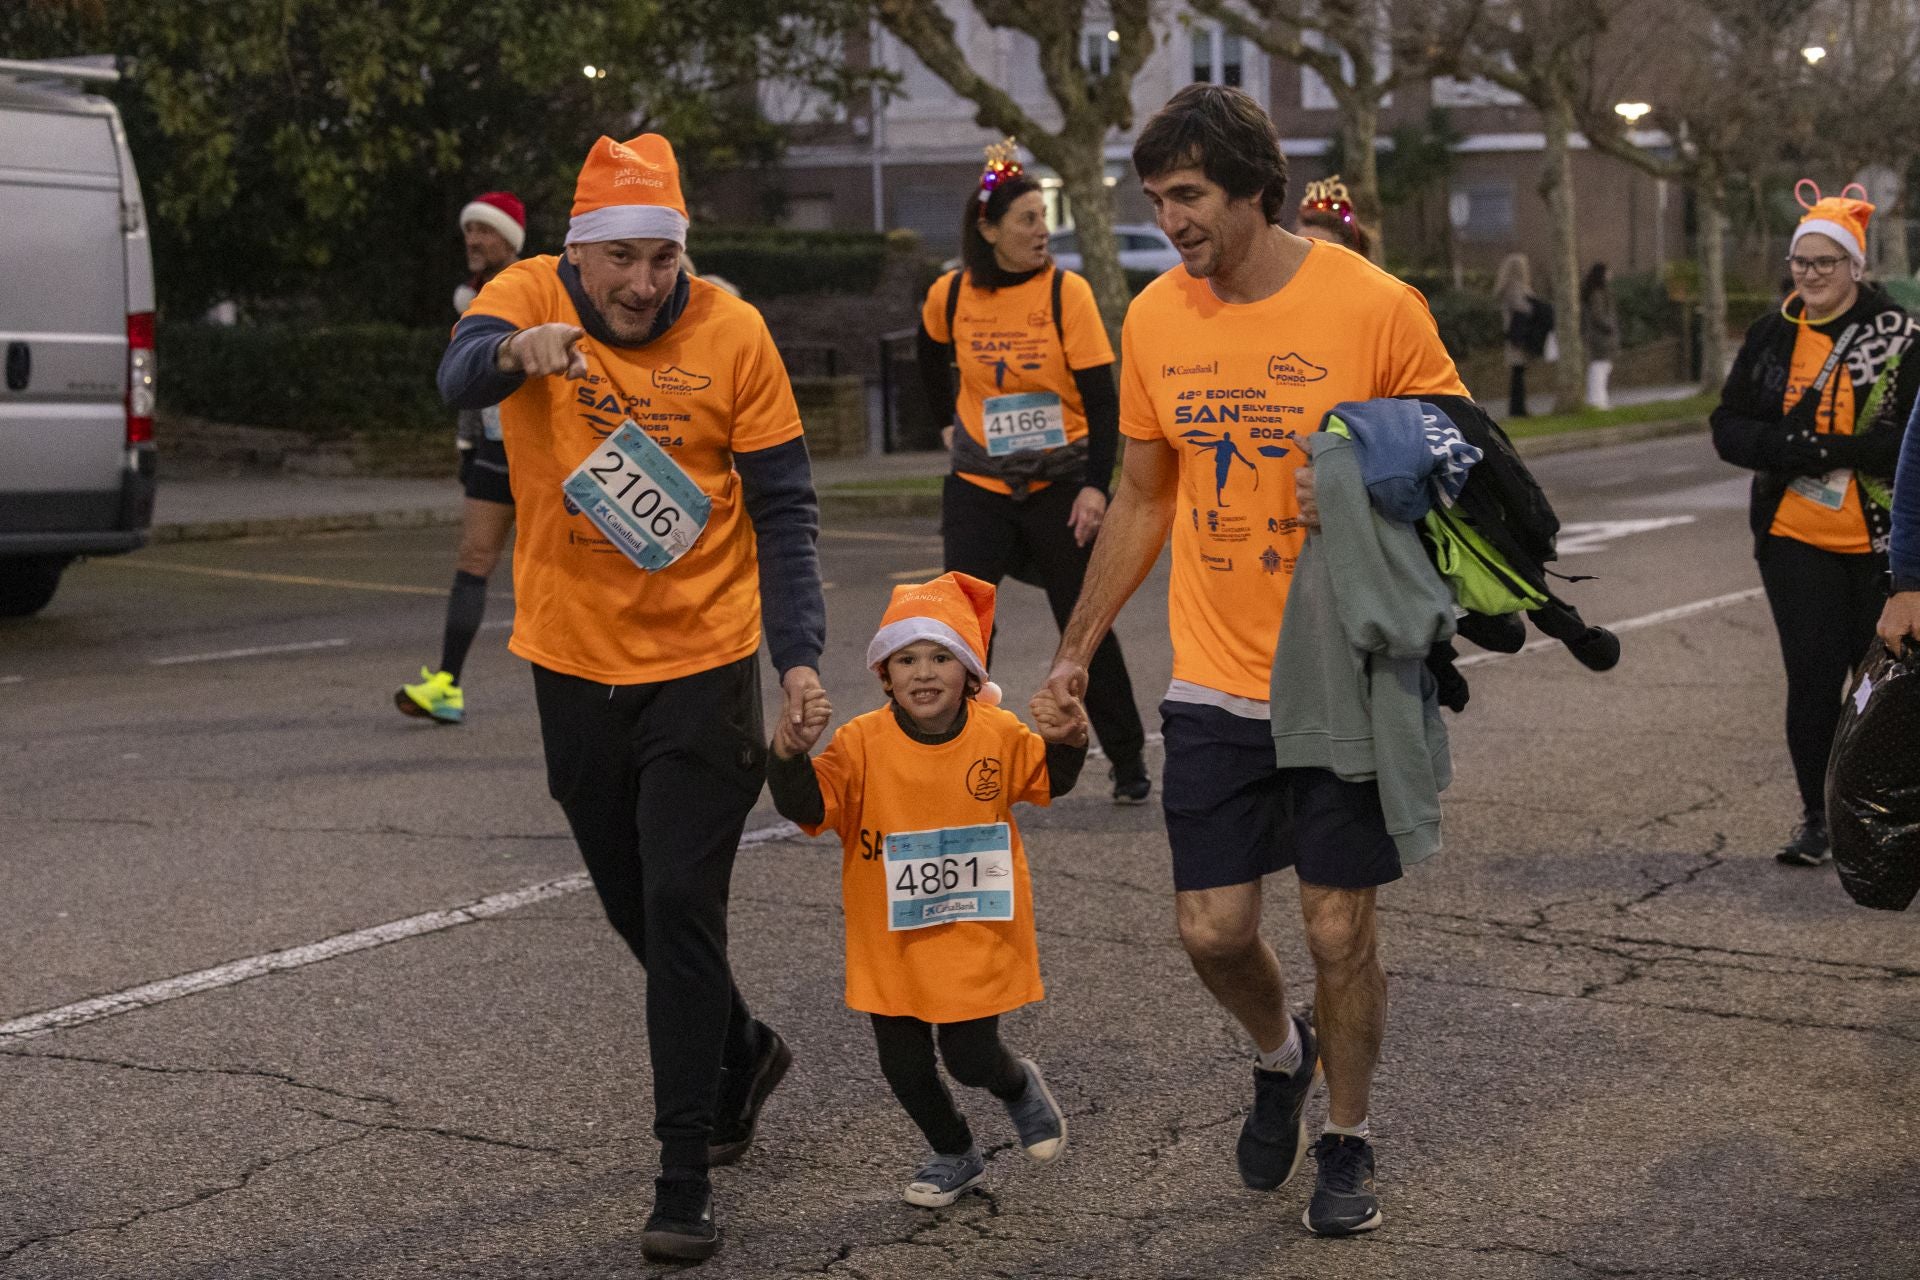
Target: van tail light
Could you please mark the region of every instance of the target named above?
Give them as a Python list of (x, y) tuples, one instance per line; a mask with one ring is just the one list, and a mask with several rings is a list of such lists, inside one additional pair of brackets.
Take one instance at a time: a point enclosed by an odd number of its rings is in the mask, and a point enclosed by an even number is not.
[(153, 312), (129, 314), (127, 318), (128, 350), (128, 388), (126, 400), (126, 441), (129, 446), (153, 441), (157, 383)]

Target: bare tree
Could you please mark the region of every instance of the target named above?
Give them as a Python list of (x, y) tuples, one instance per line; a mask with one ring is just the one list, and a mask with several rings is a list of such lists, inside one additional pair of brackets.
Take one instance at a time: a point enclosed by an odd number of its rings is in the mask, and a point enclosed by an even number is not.
[(1580, 332), (1579, 264), (1576, 215), (1570, 153), (1584, 90), (1584, 75), (1609, 16), (1621, 0), (1487, 0), (1458, 63), (1461, 69), (1496, 83), (1523, 98), (1540, 115), (1545, 139), (1543, 165), (1537, 190), (1549, 207), (1551, 258), (1548, 274), (1553, 283), (1560, 354), (1556, 375), (1556, 405), (1561, 411), (1585, 406), (1585, 354)]
[(1189, 8), (1272, 55), (1318, 74), (1333, 98), (1339, 115), (1339, 140), (1345, 179), (1358, 217), (1371, 231), (1375, 261), (1384, 261), (1383, 211), (1377, 157), (1378, 122), (1386, 101), (1398, 87), (1431, 74), (1437, 59), (1450, 59), (1475, 23), (1482, 0), (1440, 4), (1385, 0), (1188, 0)]
[(1153, 47), (1150, 0), (1110, 0), (1098, 10), (1111, 25), (1104, 69), (1089, 68), (1083, 61), (1082, 36), (1097, 11), (1084, 0), (970, 0), (988, 26), (1022, 32), (1036, 42), (1043, 80), (1061, 115), (1058, 129), (1047, 130), (1010, 95), (971, 65), (939, 0), (875, 0), (879, 20), (935, 74), (975, 106), (977, 123), (1016, 137), (1042, 162), (1057, 171), (1075, 214), (1086, 275), (1115, 343), (1129, 296), (1113, 235), (1113, 204), (1105, 179), (1104, 147), (1110, 132), (1132, 126), (1131, 84)]
[[(1691, 191), (1697, 207), (1696, 259), (1699, 265), (1703, 391), (1719, 391), (1731, 347), (1726, 329), (1729, 184), (1740, 177), (1762, 182), (1785, 146), (1803, 131), (1795, 123), (1804, 113), (1803, 23), (1811, 0), (1639, 0), (1621, 10), (1619, 28), (1641, 33), (1616, 43), (1612, 65), (1594, 69), (1579, 116), (1583, 131), (1596, 149)], [(1665, 137), (1645, 144), (1632, 136), (1614, 106), (1629, 92), (1651, 109), (1641, 124)]]

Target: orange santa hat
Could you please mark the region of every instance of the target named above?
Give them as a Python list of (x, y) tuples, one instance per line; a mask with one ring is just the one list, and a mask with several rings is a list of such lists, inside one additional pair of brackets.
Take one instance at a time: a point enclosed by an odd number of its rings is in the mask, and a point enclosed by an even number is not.
[(962, 573), (948, 572), (926, 583), (896, 585), (879, 628), (868, 647), (867, 663), (878, 672), (892, 654), (917, 641), (930, 640), (948, 649), (983, 684), (977, 700), (988, 706), (999, 704), (1002, 690), (988, 679), (984, 658), (993, 629), (996, 594), (995, 585)]
[(685, 246), (689, 224), (677, 162), (670, 143), (661, 135), (648, 133), (621, 143), (603, 135), (592, 147), (578, 177), (566, 244), (630, 239), (665, 239)]
[[(1859, 267), (1865, 268), (1867, 226), (1876, 206), (1866, 200), (1867, 190), (1859, 183), (1848, 184), (1839, 196), (1822, 198), (1818, 185), (1809, 179), (1802, 179), (1795, 187), (1796, 199), (1806, 211), (1793, 234), (1789, 249), (1790, 255), (1803, 236), (1812, 233), (1822, 234), (1835, 241)], [(1804, 192), (1810, 188), (1814, 199), (1810, 203)], [(1859, 191), (1859, 198), (1850, 197), (1848, 192)]]

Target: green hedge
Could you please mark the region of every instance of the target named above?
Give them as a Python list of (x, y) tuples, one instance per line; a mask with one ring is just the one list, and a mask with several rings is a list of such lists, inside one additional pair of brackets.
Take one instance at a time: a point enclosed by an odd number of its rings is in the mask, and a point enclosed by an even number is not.
[(1443, 342), (1451, 356), (1457, 361), (1464, 360), (1479, 351), (1502, 345), (1504, 332), (1500, 307), (1489, 294), (1471, 289), (1458, 291), (1449, 290), (1430, 293), (1427, 299)]
[(448, 341), (448, 331), (375, 324), (317, 328), (290, 324), (235, 327), (169, 323), (156, 336), (161, 406), (165, 411), (222, 422), (330, 434), (358, 431), (445, 429), (453, 414), (440, 403), (434, 376)]
[(889, 237), (884, 233), (717, 227), (693, 232), (687, 250), (701, 272), (720, 275), (739, 288), (748, 300), (813, 293), (864, 295), (875, 291), (890, 259)]

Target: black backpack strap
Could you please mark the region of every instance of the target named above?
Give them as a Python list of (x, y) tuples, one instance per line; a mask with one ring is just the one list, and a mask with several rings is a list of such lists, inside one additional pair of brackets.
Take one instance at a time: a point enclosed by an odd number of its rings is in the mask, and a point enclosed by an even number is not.
[(1056, 335), (1061, 344), (1064, 358), (1065, 339), (1062, 312), (1062, 300), (1063, 284), (1065, 272), (1056, 265), (1053, 270), (1051, 285), (1051, 313)]
[(945, 307), (945, 319), (949, 334), (949, 368), (954, 400), (949, 414), (957, 420), (957, 403), (960, 392), (960, 373), (957, 336), (954, 330), (958, 301), (965, 270), (963, 266), (955, 271), (948, 292)]

